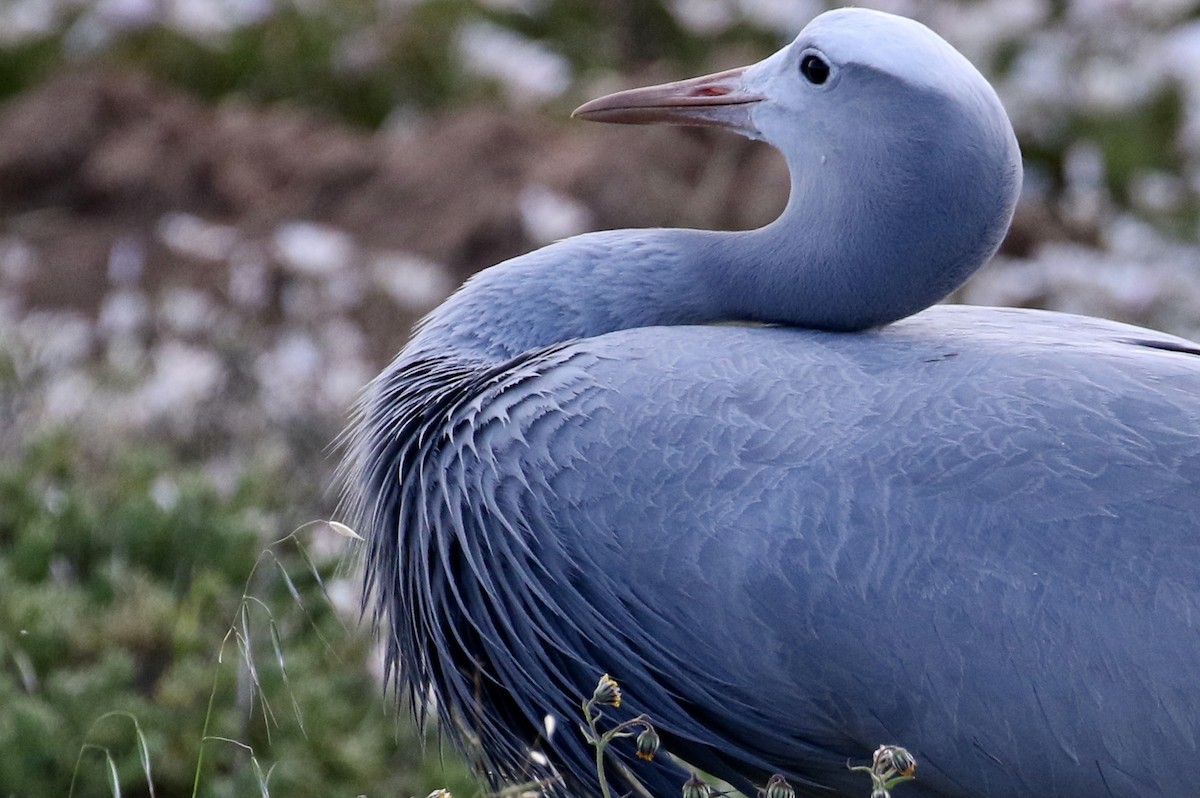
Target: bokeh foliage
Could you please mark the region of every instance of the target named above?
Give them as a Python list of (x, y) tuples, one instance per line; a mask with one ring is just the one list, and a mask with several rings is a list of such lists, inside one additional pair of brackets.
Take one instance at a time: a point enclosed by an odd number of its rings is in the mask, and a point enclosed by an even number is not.
[[(262, 12), (217, 30), (188, 29), (166, 11), (190, 0), (167, 3), (133, 21), (114, 22), (104, 9), (121, 4), (75, 0), (47, 0), (52, 22), (34, 34), (0, 40), (0, 101), (24, 91), (58, 70), (84, 65), (126, 68), (147, 73), (213, 102), (235, 96), (254, 103), (288, 102), (373, 129), (410, 114), (496, 99), (503, 93), (500, 80), (471, 70), (464, 55), (462, 31), (477, 23), (508, 31), (562, 60), (570, 69), (571, 88), (549, 104), (559, 118), (586, 96), (588, 82), (616, 74), (682, 75), (766, 55), (784, 42), (783, 30), (744, 10), (765, 2), (579, 0), (261, 0)], [(1157, 11), (1151, 6), (1091, 13), (1083, 2), (1024, 3), (1020, 14), (1035, 20), (1027, 24), (988, 25), (987, 13), (998, 20), (1013, 16), (1008, 3), (997, 0), (944, 0), (935, 4), (913, 4), (950, 38), (968, 40), (981, 29), (994, 29), (990, 45), (969, 53), (1008, 99), (1033, 102), (1032, 110), (1016, 119), (1030, 173), (1049, 189), (1051, 201), (1069, 192), (1069, 150), (1079, 141), (1098, 148), (1104, 160), (1106, 188), (1121, 208), (1131, 207), (1166, 231), (1192, 241), (1199, 236), (1200, 144), (1179, 142), (1190, 113), (1200, 82), (1178, 78), (1187, 61), (1165, 67), (1161, 52), (1183, 50), (1170, 36), (1200, 19), (1200, 3), (1181, 2)], [(1106, 65), (1133, 74), (1116, 76), (1109, 83), (1142, 86), (1141, 94), (1105, 109), (1076, 78)], [(1138, 207), (1137, 189), (1145, 176), (1180, 176), (1176, 191), (1184, 196), (1166, 208)], [(716, 8), (724, 16), (719, 24), (695, 25), (680, 8)], [(1058, 91), (1038, 86), (1045, 68), (1070, 76)], [(1051, 66), (1032, 69), (1028, 64), (1046, 62), (1049, 51), (1069, 52)], [(807, 15), (823, 4), (797, 4), (797, 12)], [(1107, 220), (1087, 220), (1090, 228)]]
[[(321, 587), (338, 578), (337, 557), (313, 558), (290, 541), (272, 547), (248, 585), (247, 577), (281, 508), (267, 474), (245, 476), (231, 492), (220, 491), (201, 470), (173, 461), (169, 453), (141, 448), (98, 457), (65, 433), (38, 439), (22, 457), (0, 469), (0, 751), (0, 783), (6, 796), (66, 795), (79, 757), (75, 796), (111, 796), (105, 751), (116, 764), (122, 794), (147, 794), (133, 718), (140, 726), (149, 755), (156, 796), (191, 796), (207, 715), (209, 736), (233, 738), (253, 750), (273, 795), (414, 795), (445, 783), (469, 795), (473, 784), (460, 766), (445, 763), (406, 725), (397, 725), (393, 709), (365, 668), (369, 639), (336, 613)], [(248, 749), (213, 739), (205, 743), (199, 795), (244, 796), (261, 792)], [(234, 637), (221, 642), (235, 621), (254, 660), (252, 677)], [(243, 624), (242, 590), (251, 596)]]
[(718, 36), (700, 37), (686, 31), (661, 3), (614, 0), (545, 0), (526, 12), (476, 0), (425, 0), (416, 4), (348, 0), (320, 3), (295, 3), (282, 0), (265, 16), (215, 36), (198, 36), (166, 23), (150, 21), (107, 31), (103, 47), (90, 44), (84, 53), (72, 42), (88, 5), (64, 10), (56, 27), (0, 48), (0, 101), (30, 87), (59, 68), (82, 62), (138, 69), (211, 100), (237, 95), (256, 102), (285, 101), (321, 110), (370, 128), (380, 125), (398, 108), (430, 109), (472, 102), (491, 95), (487, 81), (465, 73), (456, 40), (464, 24), (486, 21), (533, 39), (566, 58), (578, 73), (633, 69), (650, 62), (667, 61), (688, 69), (700, 67), (715, 46), (740, 45), (766, 52), (778, 43), (775, 36), (749, 25), (736, 25)]

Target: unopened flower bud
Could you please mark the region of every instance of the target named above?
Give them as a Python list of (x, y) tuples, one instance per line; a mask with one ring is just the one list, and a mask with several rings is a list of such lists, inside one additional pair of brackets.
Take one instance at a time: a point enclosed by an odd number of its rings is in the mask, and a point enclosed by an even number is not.
[(646, 760), (652, 760), (660, 745), (660, 738), (656, 731), (650, 726), (646, 726), (642, 732), (636, 737), (636, 755), (640, 758)]
[(763, 793), (764, 798), (795, 798), (795, 791), (788, 781), (781, 774), (774, 774), (769, 779)]
[(593, 693), (592, 700), (595, 704), (619, 707), (621, 702), (621, 691), (617, 682), (609, 674), (604, 674), (599, 681)]
[(682, 788), (682, 798), (711, 798), (712, 792), (710, 785), (699, 777), (694, 772), (684, 784)]

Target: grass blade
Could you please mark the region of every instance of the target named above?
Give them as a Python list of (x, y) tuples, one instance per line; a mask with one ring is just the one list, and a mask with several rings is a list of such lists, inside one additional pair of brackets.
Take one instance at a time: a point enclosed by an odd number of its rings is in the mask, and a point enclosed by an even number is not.
[(291, 686), (286, 666), (281, 637), (277, 626), (272, 617), (269, 627), (272, 643), (283, 682), (289, 696), (301, 733), (307, 738), (308, 734), (304, 724), (303, 716), (294, 691)]
[(150, 798), (155, 798), (154, 784), (152, 777), (152, 771), (147, 741), (140, 725), (137, 719), (131, 716), (134, 724), (136, 737), (138, 745), (138, 755), (145, 776)]
[(116, 763), (109, 751), (105, 750), (106, 761), (108, 768), (108, 772), (110, 791), (114, 798), (121, 798), (121, 791)]

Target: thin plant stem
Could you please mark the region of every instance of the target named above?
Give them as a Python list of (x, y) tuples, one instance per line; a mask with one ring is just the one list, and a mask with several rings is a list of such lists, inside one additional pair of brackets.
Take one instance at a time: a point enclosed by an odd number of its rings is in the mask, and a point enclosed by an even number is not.
[(598, 732), (597, 724), (599, 713), (593, 716), (594, 700), (590, 699), (583, 703), (583, 712), (591, 733), (590, 740), (595, 748), (595, 759), (599, 785), (601, 790), (602, 798), (611, 798), (611, 793), (608, 785), (604, 760), (604, 751), (606, 742)]

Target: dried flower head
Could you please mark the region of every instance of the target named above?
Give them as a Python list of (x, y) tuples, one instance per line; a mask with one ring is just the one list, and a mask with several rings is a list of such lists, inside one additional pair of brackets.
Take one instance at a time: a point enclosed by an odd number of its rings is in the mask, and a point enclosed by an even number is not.
[(915, 759), (905, 748), (895, 747), (892, 753), (892, 762), (893, 766), (898, 773), (903, 776), (911, 776), (915, 775), (916, 763)]
[(877, 775), (886, 779), (896, 775), (907, 777), (911, 777), (915, 774), (916, 763), (915, 758), (904, 748), (892, 745), (884, 745), (877, 749), (873, 757), (872, 771)]
[(660, 740), (659, 736), (652, 726), (647, 725), (640, 734), (636, 738), (636, 756), (645, 760), (652, 760), (658, 749), (660, 744)]
[(850, 770), (865, 772), (871, 777), (873, 788), (870, 798), (890, 798), (890, 790), (899, 783), (911, 780), (915, 777), (916, 760), (905, 748), (892, 745), (882, 745), (874, 753), (870, 766), (853, 766), (847, 763)]
[(765, 788), (762, 792), (764, 798), (795, 798), (795, 790), (785, 778), (779, 774), (775, 774), (770, 777)]
[(682, 798), (712, 798), (712, 789), (710, 785), (702, 779), (695, 772), (690, 777), (684, 784), (682, 788)]
[(600, 679), (594, 691), (591, 699), (595, 704), (615, 707), (619, 707), (621, 702), (621, 690), (619, 685), (610, 675), (606, 673)]

